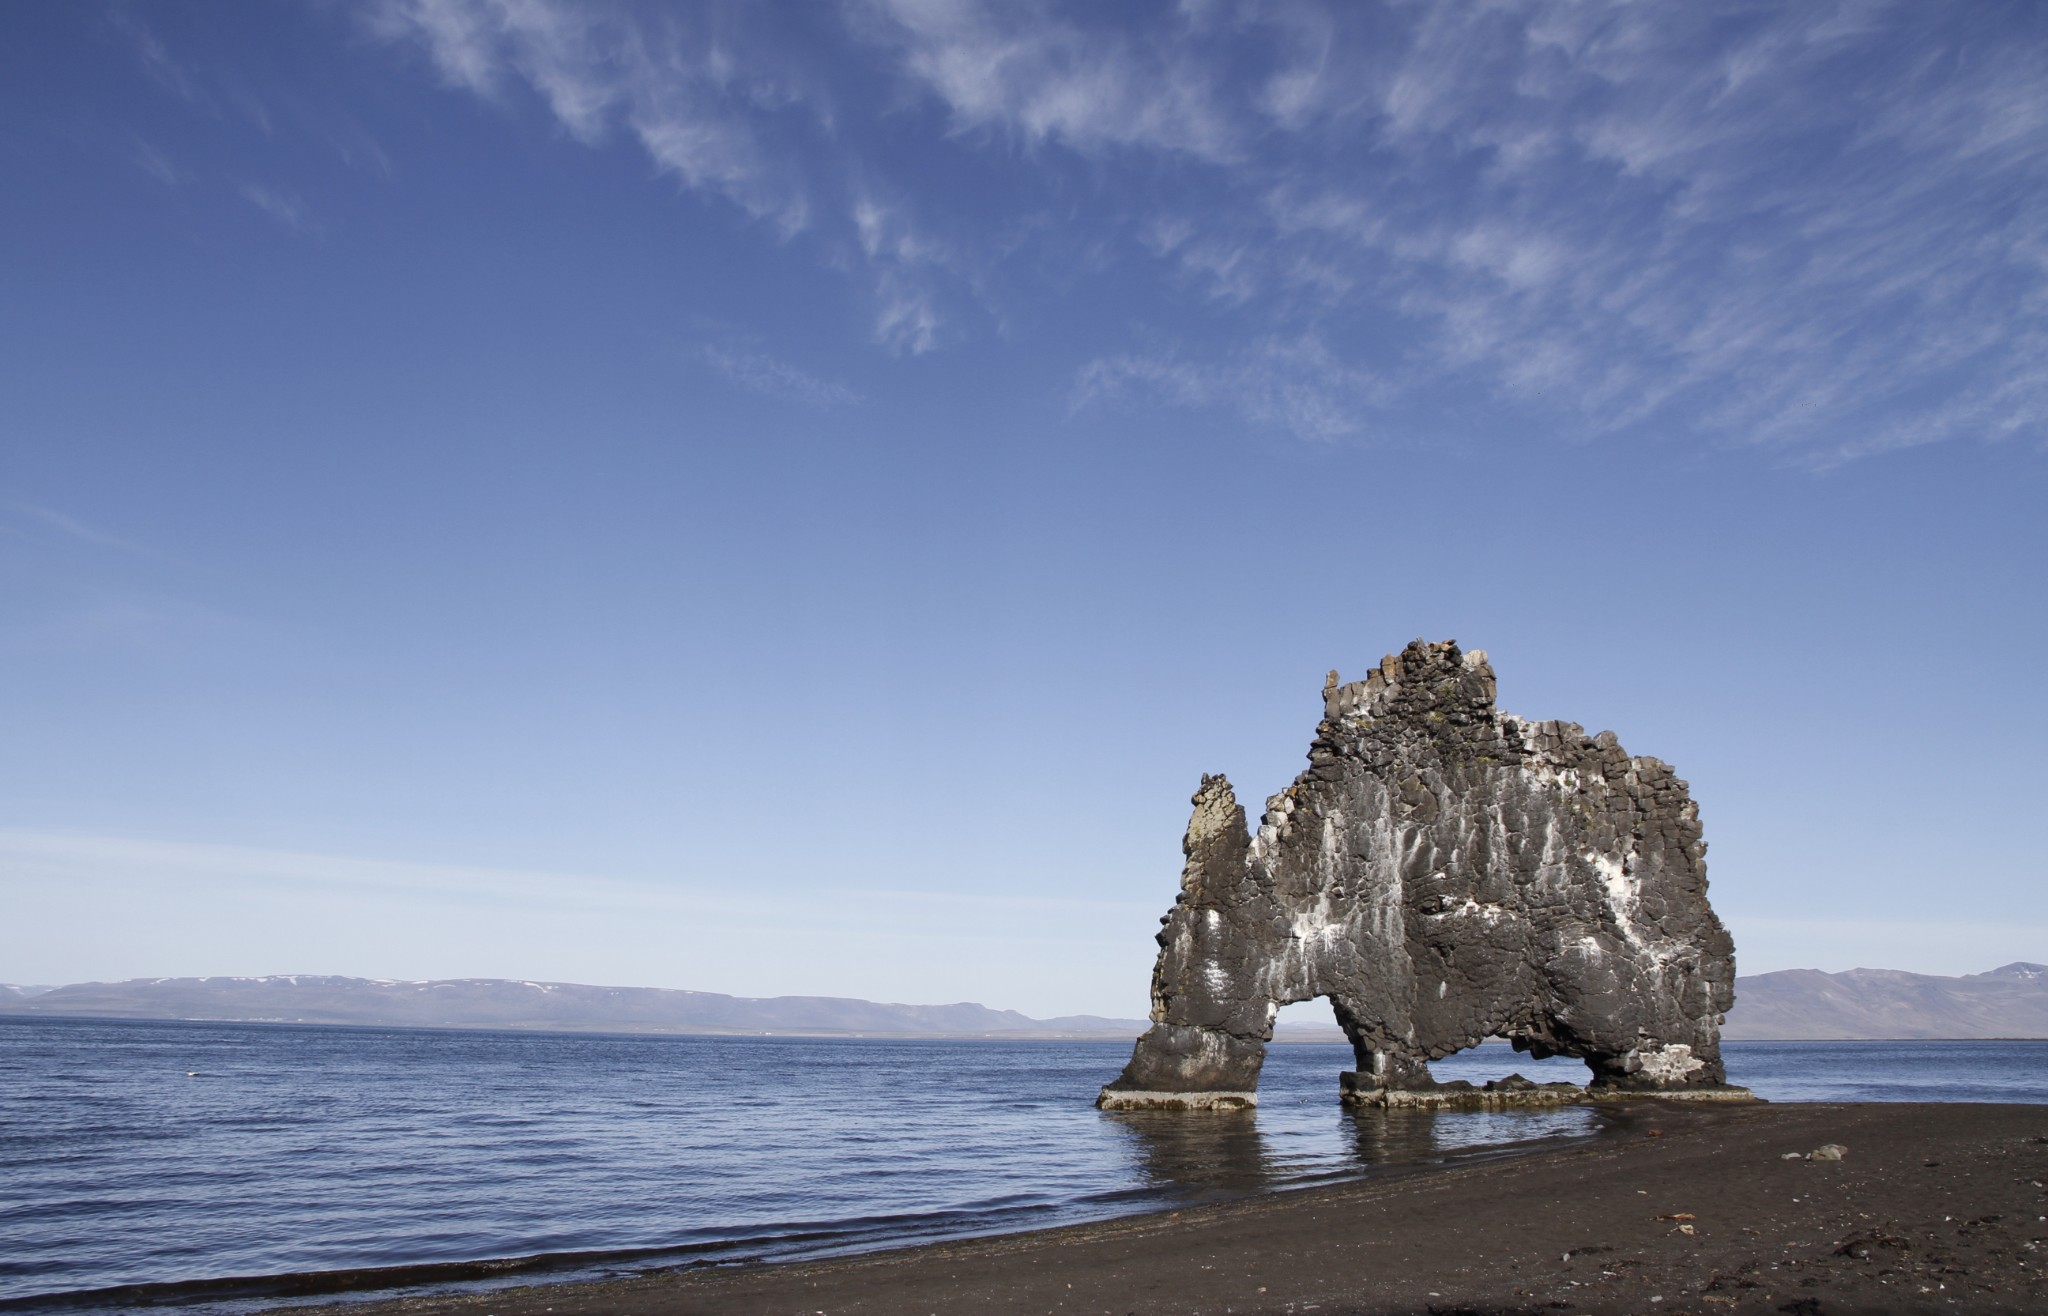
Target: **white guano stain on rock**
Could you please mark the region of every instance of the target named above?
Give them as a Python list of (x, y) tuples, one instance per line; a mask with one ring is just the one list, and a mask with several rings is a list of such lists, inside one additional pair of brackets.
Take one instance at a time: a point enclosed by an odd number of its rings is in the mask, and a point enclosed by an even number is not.
[(1598, 853), (1589, 853), (1582, 856), (1598, 875), (1606, 891), (1608, 905), (1624, 938), (1633, 945), (1642, 946), (1642, 940), (1634, 928), (1631, 912), (1640, 895), (1639, 885), (1629, 872), (1625, 860)]
[(1692, 1047), (1687, 1044), (1669, 1044), (1634, 1052), (1631, 1058), (1636, 1072), (1643, 1077), (1664, 1084), (1678, 1084), (1703, 1067), (1705, 1063), (1694, 1056)]

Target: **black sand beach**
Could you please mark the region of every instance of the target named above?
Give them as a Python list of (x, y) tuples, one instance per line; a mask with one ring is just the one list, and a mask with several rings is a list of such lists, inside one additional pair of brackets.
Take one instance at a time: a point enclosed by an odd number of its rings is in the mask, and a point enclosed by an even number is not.
[[(352, 1316), (442, 1313), (542, 1316), (597, 1314), (1058, 1312), (1123, 1313), (1788, 1313), (2037, 1312), (2048, 1309), (2048, 1106), (1925, 1104), (1702, 1106), (1645, 1102), (1619, 1111), (1617, 1135), (1596, 1144), (1079, 1227), (917, 1247), (828, 1261), (657, 1272), (620, 1280), (399, 1299), (348, 1308)], [(1847, 1149), (1840, 1161), (1784, 1158), (1829, 1144)]]

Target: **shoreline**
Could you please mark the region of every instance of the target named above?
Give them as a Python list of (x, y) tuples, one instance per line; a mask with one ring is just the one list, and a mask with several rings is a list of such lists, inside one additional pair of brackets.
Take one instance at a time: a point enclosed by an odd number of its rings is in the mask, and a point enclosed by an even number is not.
[[(0, 1311), (185, 1310), (386, 1316), (483, 1312), (498, 1316), (585, 1312), (893, 1311), (912, 1307), (1125, 1312), (1533, 1313), (1537, 1311), (1827, 1311), (2048, 1309), (2048, 1103), (1669, 1103), (1647, 1100), (1603, 1105), (1599, 1130), (1560, 1139), (1470, 1147), (1424, 1161), (1384, 1163), (1342, 1180), (1074, 1220), (868, 1237), (786, 1234), (695, 1245), (644, 1247), (145, 1283), (0, 1300)], [(1673, 1191), (1723, 1206), (1712, 1215), (1683, 1206), (1658, 1211), (1685, 1256), (1582, 1240), (1561, 1246), (1545, 1291), (1543, 1224), (1563, 1210), (1626, 1238), (1643, 1223), (1613, 1205)], [(1782, 1158), (1802, 1136), (1850, 1146), (1843, 1164), (1793, 1163), (1831, 1176), (1820, 1184), (1860, 1195), (1861, 1243), (1849, 1217), (1786, 1219)], [(1276, 1254), (1271, 1239), (1293, 1231), (1318, 1245), (1277, 1249), (1298, 1262), (1282, 1284), (1263, 1283), (1216, 1304), (1190, 1246), (1241, 1253), (1254, 1274)], [(1423, 1277), (1421, 1296), (1340, 1262), (1359, 1247), (1404, 1254), (1398, 1270)], [(1833, 1227), (1835, 1251), (1798, 1257), (1797, 1293), (1762, 1281)], [(1074, 1294), (1033, 1285), (1034, 1273), (1085, 1259)], [(1484, 1235), (1494, 1245), (1483, 1255), (1449, 1254), (1433, 1229)], [(1413, 1207), (1434, 1203), (1433, 1223), (1418, 1235)], [(941, 1271), (973, 1291), (931, 1292)], [(1581, 1278), (1585, 1257), (1605, 1254), (1596, 1279)], [(1613, 1177), (1625, 1173), (1646, 1186), (1625, 1194)], [(1757, 1305), (1758, 1290), (1776, 1294), (1778, 1308)], [(1121, 1260), (1105, 1269), (1105, 1250), (1122, 1246)], [(1691, 1167), (1672, 1183), (1673, 1157)]]
[[(652, 1269), (637, 1276), (272, 1308), (274, 1312), (345, 1311), (350, 1316), (488, 1313), (492, 1316), (685, 1316), (692, 1313), (1098, 1312), (1451, 1314), (1787, 1311), (1803, 1316), (1863, 1312), (2048, 1310), (2048, 1106), (2024, 1105), (1838, 1103), (1680, 1107), (1645, 1102), (1616, 1112), (1613, 1136), (1455, 1165), (1400, 1166), (1358, 1181), (1041, 1230), (929, 1243), (820, 1260)], [(1784, 1160), (1830, 1142), (1848, 1148), (1841, 1161)]]
[[(1246, 1203), (1349, 1184), (1437, 1174), (1466, 1165), (1531, 1156), (1596, 1143), (1617, 1135), (1615, 1120), (1591, 1132), (1453, 1147), (1427, 1160), (1387, 1162), (1325, 1184), (1247, 1189), (1180, 1203), (1155, 1199), (1135, 1209), (1107, 1208), (1093, 1217), (1052, 1223), (951, 1227), (936, 1225), (887, 1238), (857, 1237), (853, 1230), (785, 1231), (713, 1242), (525, 1254), (461, 1260), (409, 1262), (320, 1270), (218, 1276), (134, 1283), (0, 1300), (0, 1312), (118, 1311), (142, 1308), (247, 1313), (281, 1310), (357, 1313), (389, 1304), (444, 1297), (487, 1297), (514, 1285), (543, 1292), (613, 1283), (623, 1267), (663, 1275), (819, 1264), (918, 1250), (1111, 1226), (1127, 1221)], [(1226, 1111), (1206, 1118), (1250, 1119), (1252, 1110)], [(311, 1307), (272, 1308), (260, 1303), (309, 1300)]]

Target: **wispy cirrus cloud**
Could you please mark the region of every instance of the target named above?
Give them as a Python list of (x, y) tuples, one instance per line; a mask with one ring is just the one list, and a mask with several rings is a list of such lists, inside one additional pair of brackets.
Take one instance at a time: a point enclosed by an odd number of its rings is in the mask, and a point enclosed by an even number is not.
[(133, 141), (132, 159), (138, 169), (165, 186), (176, 186), (188, 180), (189, 174), (175, 162), (169, 154), (138, 136)]
[(950, 0), (880, 0), (865, 11), (875, 19), (870, 33), (894, 48), (906, 72), (929, 87), (949, 106), (956, 132), (991, 128), (1017, 132), (1028, 143), (1054, 142), (1083, 151), (1117, 147), (1173, 152), (1211, 160), (1235, 159), (1246, 148), (1247, 126), (1225, 101), (1219, 69), (1198, 41), (1206, 27), (1198, 6), (1158, 18), (1166, 31), (1124, 31), (1072, 22), (1055, 5), (954, 3)]
[(938, 347), (943, 316), (940, 309), (941, 287), (958, 260), (949, 250), (915, 225), (903, 203), (884, 201), (875, 191), (863, 189), (853, 202), (852, 215), (861, 251), (875, 277), (877, 300), (875, 339), (893, 350), (920, 354)]
[(46, 532), (53, 532), (65, 540), (94, 547), (113, 548), (131, 552), (141, 551), (138, 544), (66, 512), (41, 505), (18, 501), (3, 504), (18, 524), (24, 523)]
[(561, 127), (582, 144), (597, 145), (621, 130), (637, 142), (651, 161), (687, 188), (720, 196), (790, 235), (808, 227), (812, 205), (800, 170), (761, 120), (804, 99), (800, 83), (775, 71), (759, 45), (744, 60), (703, 10), (673, 10), (656, 20), (622, 7), (581, 5), (550, 0), (386, 0), (371, 13), (372, 27), (387, 39), (423, 48), (447, 84), (497, 102), (522, 85), (540, 97)]
[(1078, 407), (1142, 393), (1185, 408), (1229, 408), (1254, 425), (1288, 431), (1310, 441), (1329, 442), (1371, 431), (1387, 386), (1370, 372), (1345, 363), (1320, 338), (1310, 335), (1290, 340), (1268, 339), (1249, 345), (1226, 361), (1193, 360), (1171, 353), (1132, 354), (1096, 359), (1080, 371), (1072, 403)]
[(318, 234), (319, 227), (310, 208), (300, 196), (293, 192), (254, 182), (245, 182), (236, 189), (244, 200), (285, 228), (297, 234)]
[(136, 13), (125, 8), (115, 8), (107, 16), (108, 28), (128, 50), (153, 81), (178, 99), (194, 104), (205, 104), (207, 99), (199, 84), (199, 80), (184, 62), (174, 56), (169, 48)]
[(746, 391), (823, 410), (856, 405), (862, 401), (861, 395), (845, 385), (820, 378), (764, 353), (736, 350), (718, 346), (707, 346), (700, 350), (702, 359), (726, 379)]
[[(629, 140), (689, 191), (729, 201), (787, 238), (805, 233), (872, 288), (874, 339), (895, 353), (933, 352), (965, 332), (960, 307), (1080, 293), (1067, 273), (1083, 261), (1150, 284), (1132, 342), (1079, 367), (1075, 395), (1222, 407), (1315, 441), (1373, 432), (1405, 410), (1479, 398), (1568, 434), (1655, 434), (1772, 445), (1819, 464), (1911, 444), (2043, 434), (2048, 398), (2035, 363), (2047, 295), (2048, 27), (2028, 5), (1922, 6), (1891, 0), (1760, 6), (1192, 4), (1146, 13), (1041, 0), (858, 0), (770, 20), (746, 5), (675, 10), (562, 0), (384, 0), (376, 30), (425, 54), (446, 84), (501, 103), (530, 93), (573, 141)], [(1024, 288), (992, 276), (1007, 261), (1041, 276)], [(1162, 322), (1180, 341), (1156, 347)]]
[(913, 227), (905, 204), (881, 202), (872, 188), (856, 183), (858, 152), (840, 140), (824, 73), (803, 67), (777, 39), (772, 18), (735, 5), (653, 10), (621, 4), (578, 5), (570, 0), (385, 0), (371, 18), (373, 29), (389, 40), (424, 50), (447, 84), (502, 104), (523, 86), (541, 99), (564, 132), (593, 148), (621, 135), (633, 141), (656, 167), (691, 192), (721, 198), (774, 228), (785, 241), (808, 232), (852, 253), (873, 287), (875, 338), (893, 351), (924, 353), (938, 344), (959, 276), (931, 238)]
[[(1357, 349), (1339, 356), (1383, 380), (1390, 400), (1475, 382), (1509, 405), (1538, 406), (1591, 433), (1675, 426), (1710, 437), (1786, 445), (1825, 461), (1895, 443), (2042, 433), (2048, 406), (2038, 367), (2038, 329), (2048, 294), (2036, 236), (2048, 220), (2048, 91), (2034, 74), (2048, 41), (1986, 41), (1965, 23), (1894, 5), (1845, 5), (1747, 13), (1702, 7), (1682, 14), (1587, 6), (1429, 7), (1378, 33), (1380, 54), (1353, 47), (1331, 58), (1362, 75), (1342, 88), (1302, 89), (1289, 102), (1302, 131), (1268, 138), (1264, 157), (1216, 164), (1220, 204), (1142, 220), (1150, 251), (1243, 325), (1205, 372), (1205, 389), (1279, 327), (1349, 341), (1361, 324), (1391, 316), (1411, 326), (1406, 350)], [(1129, 370), (1108, 359), (1083, 371), (1084, 382)], [(1161, 396), (1185, 397), (1167, 374)]]

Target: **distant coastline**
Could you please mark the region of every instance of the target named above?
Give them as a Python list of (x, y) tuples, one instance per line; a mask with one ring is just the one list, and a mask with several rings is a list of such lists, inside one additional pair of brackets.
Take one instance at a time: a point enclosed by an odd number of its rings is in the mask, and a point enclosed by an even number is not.
[(1727, 1041), (2035, 1040), (2048, 1038), (2048, 965), (2018, 961), (1983, 973), (1953, 977), (1861, 968), (1835, 973), (1800, 969), (1737, 978), (1735, 1004), (1721, 1033)]
[[(683, 990), (491, 979), (400, 981), (325, 975), (274, 975), (257, 977), (159, 978), (41, 988), (0, 985), (0, 1017), (118, 1019), (471, 1030), (575, 1032), (692, 1036), (867, 1037), (1017, 1040), (1129, 1040), (1148, 1027), (1144, 1020), (1085, 1015), (1039, 1019), (974, 1003), (913, 1005), (819, 996), (752, 998)], [(1839, 973), (1792, 969), (1737, 979), (1737, 1002), (1722, 1035), (1731, 1041), (2048, 1040), (2048, 966), (2021, 961), (1981, 974), (1947, 977), (1862, 968)], [(1334, 1026), (1283, 1023), (1274, 1036), (1277, 1043), (1342, 1042)]]
[(495, 979), (405, 981), (325, 975), (271, 975), (255, 977), (160, 978), (66, 985), (24, 996), (0, 987), (0, 1015), (15, 1017), (148, 1020), (474, 1030), (616, 1033), (644, 1035), (986, 1038), (1006, 1040), (1131, 1039), (1148, 1027), (1144, 1021), (1084, 1015), (1039, 1019), (974, 1003), (914, 1005), (820, 996), (752, 998), (686, 990)]

